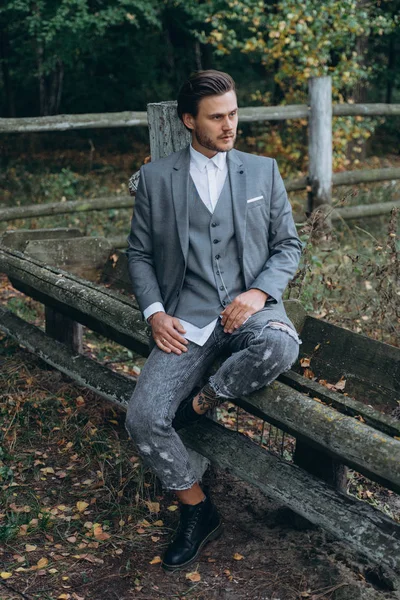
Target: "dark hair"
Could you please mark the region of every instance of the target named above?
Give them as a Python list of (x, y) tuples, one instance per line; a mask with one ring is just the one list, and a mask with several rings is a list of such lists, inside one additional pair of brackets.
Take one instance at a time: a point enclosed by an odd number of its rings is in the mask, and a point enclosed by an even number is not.
[(193, 73), (189, 78), (181, 87), (178, 94), (177, 103), (177, 107), (178, 115), (181, 120), (184, 113), (188, 113), (195, 117), (197, 116), (199, 103), (202, 98), (215, 95), (221, 95), (231, 91), (236, 91), (235, 83), (231, 76), (223, 72), (215, 70), (204, 70)]

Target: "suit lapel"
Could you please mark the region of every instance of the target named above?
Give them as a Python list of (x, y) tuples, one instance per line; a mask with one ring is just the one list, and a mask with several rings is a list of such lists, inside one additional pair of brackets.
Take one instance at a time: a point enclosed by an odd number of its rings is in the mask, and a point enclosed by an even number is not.
[(172, 170), (171, 177), (172, 195), (174, 206), (179, 239), (183, 255), (186, 264), (189, 242), (189, 221), (188, 198), (189, 175), (190, 163), (190, 156), (189, 147), (186, 147), (180, 154)]
[(246, 226), (247, 201), (246, 188), (246, 171), (242, 161), (234, 148), (227, 154), (228, 164), (228, 170), (230, 179), (232, 199), (234, 223), (240, 261), (243, 269), (243, 251)]

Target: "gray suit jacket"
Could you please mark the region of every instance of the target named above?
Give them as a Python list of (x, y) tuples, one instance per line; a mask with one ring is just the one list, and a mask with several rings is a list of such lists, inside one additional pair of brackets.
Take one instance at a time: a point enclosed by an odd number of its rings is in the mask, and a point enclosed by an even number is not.
[[(142, 166), (128, 242), (127, 254), (133, 290), (142, 312), (153, 302), (162, 302), (168, 314), (173, 316), (184, 280), (189, 241), (188, 196), (190, 153), (188, 147), (167, 157)], [(293, 277), (297, 268), (301, 252), (301, 243), (298, 237), (292, 216), (291, 207), (275, 160), (238, 151), (233, 149), (227, 156), (232, 195), (235, 231), (237, 240), (239, 257), (247, 289), (256, 288), (263, 290), (284, 310), (281, 298), (288, 281)]]

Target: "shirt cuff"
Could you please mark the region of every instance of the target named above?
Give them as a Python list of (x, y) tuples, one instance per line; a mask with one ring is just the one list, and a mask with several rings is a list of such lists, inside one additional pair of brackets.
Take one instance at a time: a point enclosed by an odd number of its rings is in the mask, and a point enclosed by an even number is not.
[(148, 306), (143, 312), (144, 319), (148, 322), (148, 318), (157, 312), (165, 312), (164, 305), (160, 302), (155, 302)]

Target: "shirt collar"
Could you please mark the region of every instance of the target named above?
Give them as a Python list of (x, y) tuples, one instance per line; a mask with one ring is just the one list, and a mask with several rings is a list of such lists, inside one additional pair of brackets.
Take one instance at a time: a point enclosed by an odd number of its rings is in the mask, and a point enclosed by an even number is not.
[(192, 145), (190, 145), (190, 159), (192, 163), (194, 163), (198, 170), (202, 171), (206, 169), (208, 163), (211, 161), (222, 171), (226, 165), (226, 152), (218, 152), (215, 156), (210, 159), (201, 153), (194, 149)]

